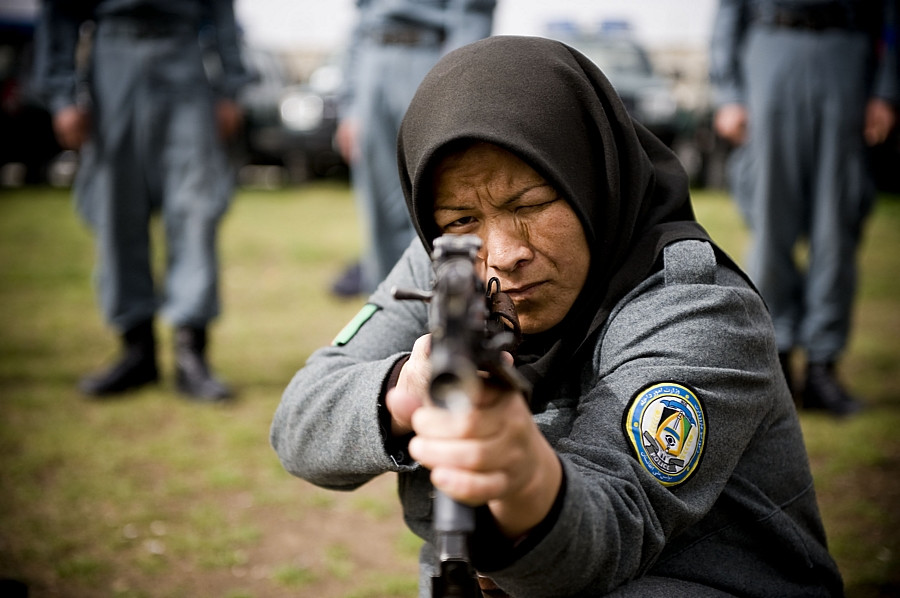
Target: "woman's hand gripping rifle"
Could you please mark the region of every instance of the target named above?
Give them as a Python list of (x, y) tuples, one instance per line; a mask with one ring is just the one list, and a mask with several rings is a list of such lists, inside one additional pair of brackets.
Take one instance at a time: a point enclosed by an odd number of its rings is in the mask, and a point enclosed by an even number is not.
[[(414, 299), (429, 302), (429, 323), (432, 336), (430, 359), (431, 365), (430, 400), (437, 406), (451, 410), (469, 410), (479, 395), (482, 383), (504, 385), (523, 392), (527, 396), (531, 386), (503, 355), (503, 351), (514, 352), (521, 334), (513, 302), (500, 288), (498, 279), (492, 278), (486, 287), (477, 275), (475, 267), (476, 255), (481, 246), (480, 238), (473, 235), (444, 235), (434, 241), (433, 262), (435, 277), (433, 291), (393, 289), (395, 299)], [(439, 575), (433, 579), (432, 597), (481, 597), (470, 560), (469, 541), (475, 527), (474, 508), (457, 502), (438, 491), (434, 500), (434, 527), (439, 558)]]

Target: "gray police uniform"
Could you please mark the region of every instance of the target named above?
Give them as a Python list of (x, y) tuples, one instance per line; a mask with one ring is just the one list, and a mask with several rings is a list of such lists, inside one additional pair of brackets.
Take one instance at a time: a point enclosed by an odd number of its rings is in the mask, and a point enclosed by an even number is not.
[[(888, 36), (877, 65), (875, 53), (879, 31), (869, 31), (870, 23), (879, 21), (888, 1), (722, 0), (715, 22), (711, 47), (711, 74), (716, 104), (741, 103), (749, 112), (749, 141), (733, 155), (733, 193), (754, 235), (746, 269), (771, 308), (780, 352), (801, 346), (812, 363), (835, 362), (847, 344), (856, 279), (855, 257), (863, 222), (874, 201), (874, 188), (867, 165), (863, 129), (865, 105), (870, 96), (897, 102), (896, 40)], [(795, 245), (802, 237), (809, 240), (809, 262), (805, 272), (795, 264)]]
[[(838, 596), (843, 584), (827, 549), (798, 420), (778, 364), (772, 327), (762, 300), (736, 272), (718, 264), (709, 243), (688, 240), (674, 243), (665, 248), (664, 265), (618, 303), (601, 331), (594, 348), (536, 420), (563, 463), (565, 482), (552, 516), (519, 546), (498, 544), (491, 557), (474, 564), (511, 596)], [(421, 596), (427, 596), (433, 566), (429, 472), (410, 461), (403, 450), (386, 441), (380, 402), (391, 370), (427, 329), (426, 305), (390, 298), (391, 286), (430, 288), (432, 264), (416, 240), (358, 317), (337, 338), (334, 345), (316, 351), (286, 389), (271, 428), (271, 441), (287, 471), (325, 488), (351, 491), (384, 472), (399, 472), (399, 492), (408, 526), (426, 540), (421, 557)], [(475, 536), (475, 544), (492, 542), (489, 535)]]
[[(87, 86), (93, 127), (90, 141), (83, 147), (75, 188), (78, 210), (96, 233), (98, 257), (96, 280), (103, 314), (114, 327), (124, 331), (153, 317), (161, 303), (161, 311), (173, 325), (203, 327), (219, 313), (216, 233), (233, 191), (233, 175), (215, 125), (214, 104), (215, 96), (234, 97), (239, 87), (249, 80), (240, 58), (232, 0), (98, 0), (90, 17), (96, 20)], [(38, 82), (53, 111), (79, 102), (74, 59), (81, 20), (71, 13), (77, 2), (44, 2), (38, 53)], [(148, 225), (151, 211), (162, 208), (168, 259), (164, 298), (156, 297), (149, 256), (150, 244)], [(215, 90), (205, 69), (201, 34), (206, 24), (213, 37), (210, 48), (221, 65), (222, 76)]]
[(449, 51), (490, 35), (496, 0), (357, 0), (359, 20), (352, 34), (346, 69), (347, 82), (341, 102), (343, 116), (351, 115), (360, 122), (359, 159), (353, 164), (352, 179), (369, 249), (363, 259), (364, 289), (369, 292), (387, 275), (415, 234), (408, 214), (397, 174), (396, 143), (401, 121), (420, 82), (441, 57)]

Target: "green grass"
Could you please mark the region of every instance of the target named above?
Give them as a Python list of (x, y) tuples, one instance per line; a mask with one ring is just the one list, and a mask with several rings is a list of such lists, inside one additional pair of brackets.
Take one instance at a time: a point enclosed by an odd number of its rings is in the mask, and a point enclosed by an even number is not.
[[(268, 427), (284, 386), (314, 348), (327, 343), (361, 306), (361, 300), (343, 301), (331, 297), (327, 288), (360, 249), (354, 205), (345, 183), (327, 182), (294, 189), (240, 192), (221, 230), (224, 314), (212, 330), (211, 357), (218, 371), (238, 390), (239, 400), (224, 408), (195, 405), (176, 397), (171, 377), (171, 331), (160, 321), (164, 382), (119, 399), (91, 403), (74, 391), (78, 378), (116, 356), (117, 340), (99, 317), (90, 283), (93, 261), (92, 239), (72, 210), (68, 191), (49, 189), (0, 190), (0, 575), (28, 582), (32, 598), (57, 596), (138, 598), (201, 597), (260, 598), (291, 596), (386, 598), (415, 595), (417, 540), (403, 527), (392, 476), (384, 476), (350, 495), (321, 490), (285, 474), (268, 444)], [(861, 253), (860, 293), (853, 342), (842, 370), (851, 387), (865, 397), (872, 408), (847, 422), (803, 413), (802, 419), (831, 547), (843, 571), (851, 597), (891, 596), (900, 592), (900, 481), (900, 400), (900, 309), (900, 201), (889, 197), (878, 204)], [(695, 201), (698, 217), (736, 260), (742, 261), (747, 234), (726, 194), (698, 191)]]

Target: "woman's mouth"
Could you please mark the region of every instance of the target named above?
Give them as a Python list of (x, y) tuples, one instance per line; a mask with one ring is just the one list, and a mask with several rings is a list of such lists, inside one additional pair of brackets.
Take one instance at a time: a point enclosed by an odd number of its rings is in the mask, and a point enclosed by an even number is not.
[(515, 301), (528, 299), (536, 293), (537, 293), (539, 288), (543, 286), (544, 282), (533, 282), (535, 283), (522, 284), (506, 288), (501, 285), (501, 290), (507, 294)]

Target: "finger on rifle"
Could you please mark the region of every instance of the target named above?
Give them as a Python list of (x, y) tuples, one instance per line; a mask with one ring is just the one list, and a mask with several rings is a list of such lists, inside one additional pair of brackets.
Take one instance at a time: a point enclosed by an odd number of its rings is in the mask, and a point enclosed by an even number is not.
[(505, 477), (501, 472), (476, 472), (444, 467), (440, 467), (432, 470), (431, 480), (436, 488), (455, 500), (471, 506), (480, 506), (501, 495), (507, 485)]

